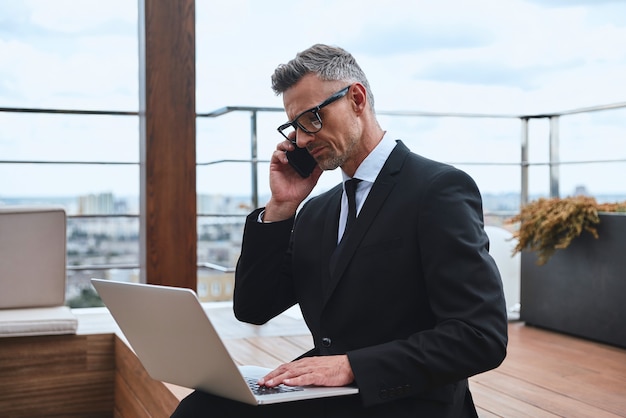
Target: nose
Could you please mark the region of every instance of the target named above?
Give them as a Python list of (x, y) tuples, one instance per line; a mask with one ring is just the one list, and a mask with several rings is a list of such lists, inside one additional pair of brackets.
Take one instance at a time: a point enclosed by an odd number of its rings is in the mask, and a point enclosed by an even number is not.
[(295, 137), (295, 141), (296, 145), (300, 148), (306, 148), (307, 144), (311, 142), (312, 142), (314, 138), (314, 134), (307, 133), (301, 130), (302, 129), (297, 129), (296, 132)]

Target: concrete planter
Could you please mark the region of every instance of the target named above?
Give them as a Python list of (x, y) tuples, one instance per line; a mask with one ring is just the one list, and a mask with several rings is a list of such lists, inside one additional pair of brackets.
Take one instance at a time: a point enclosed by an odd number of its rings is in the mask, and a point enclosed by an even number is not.
[(556, 252), (544, 266), (536, 265), (537, 257), (533, 252), (523, 251), (521, 259), (521, 306), (520, 319), (528, 324), (626, 348), (626, 214), (600, 214), (600, 223), (598, 227), (599, 240), (585, 232), (572, 242), (568, 248)]

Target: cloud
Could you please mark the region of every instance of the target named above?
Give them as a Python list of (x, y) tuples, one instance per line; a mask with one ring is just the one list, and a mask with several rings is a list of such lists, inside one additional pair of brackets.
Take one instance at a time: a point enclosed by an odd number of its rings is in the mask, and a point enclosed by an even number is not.
[(415, 73), (415, 78), (419, 80), (426, 80), (471, 85), (494, 86), (501, 86), (519, 88), (523, 90), (530, 90), (540, 88), (542, 84), (542, 77), (552, 74), (561, 73), (570, 69), (583, 67), (585, 62), (581, 59), (572, 59), (572, 61), (550, 65), (537, 65), (525, 67), (515, 67), (495, 61), (485, 62), (474, 61), (448, 62), (439, 62), (428, 65)]
[(83, 0), (79, 1), (69, 0), (57, 0), (53, 1), (43, 0), (26, 0), (30, 10), (30, 20), (33, 24), (56, 32), (75, 33), (83, 33), (97, 27), (106, 27), (110, 22), (121, 21), (136, 25), (138, 13), (137, 3), (124, 0), (109, 0), (105, 2), (98, 0)]
[(526, 0), (529, 4), (533, 4), (546, 9), (555, 9), (562, 10), (566, 8), (578, 8), (584, 12), (590, 22), (596, 25), (602, 25), (611, 24), (622, 27), (626, 27), (626, 3), (622, 0)]
[(450, 50), (480, 47), (488, 45), (493, 42), (494, 38), (492, 34), (485, 30), (467, 25), (460, 26), (442, 25), (416, 25), (409, 21), (404, 22), (395, 22), (391, 25), (380, 24), (364, 27), (361, 35), (347, 45), (348, 48), (357, 52), (366, 52), (371, 55), (380, 56), (399, 54), (414, 53), (431, 50)]
[(0, 66), (0, 103), (4, 106), (131, 110), (137, 106), (137, 3), (116, 0), (104, 2), (89, 0), (78, 2), (63, 0), (53, 2), (38, 0), (27, 0), (20, 2), (0, 0), (0, 5), (3, 12), (0, 18), (0, 55), (6, 65)]
[(543, 7), (554, 8), (570, 7), (581, 6), (588, 6), (592, 7), (604, 4), (618, 4), (623, 2), (623, 0), (527, 0), (527, 2), (532, 3), (539, 5)]

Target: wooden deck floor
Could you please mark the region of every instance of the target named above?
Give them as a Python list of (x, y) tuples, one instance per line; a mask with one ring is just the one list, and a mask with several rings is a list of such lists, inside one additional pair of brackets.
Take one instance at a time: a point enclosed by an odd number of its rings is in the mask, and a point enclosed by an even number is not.
[[(507, 358), (498, 369), (471, 378), (470, 385), (480, 416), (485, 418), (496, 417), (514, 418), (519, 417), (550, 417), (585, 418), (626, 417), (626, 350), (575, 338), (524, 325), (518, 321), (509, 324), (509, 336), (510, 340)], [(290, 335), (286, 336), (255, 336), (227, 339), (226, 344), (235, 359), (242, 363), (264, 364), (270, 367), (293, 358), (311, 347), (310, 337), (306, 335)]]
[[(522, 417), (550, 417), (585, 418), (626, 417), (626, 350), (528, 326), (521, 322), (509, 322), (509, 341), (507, 358), (499, 368), (471, 378), (470, 385), (480, 416), (484, 418), (499, 417), (513, 418)], [(234, 319), (231, 307), (226, 306), (207, 309), (208, 314), (232, 355), (239, 363), (256, 364), (272, 367), (296, 357), (311, 347), (311, 339), (301, 319), (296, 315), (282, 315), (260, 327), (240, 323)], [(112, 320), (96, 316), (94, 321), (79, 321), (79, 331), (90, 333), (110, 326)], [(176, 398), (181, 399), (191, 390), (171, 385), (167, 385)], [(114, 326), (111, 331), (117, 332)]]
[(584, 340), (527, 326), (522, 323), (510, 323), (509, 328), (509, 342), (507, 358), (499, 368), (472, 378), (470, 386), (482, 417), (562, 417), (575, 418), (626, 417), (626, 350)]

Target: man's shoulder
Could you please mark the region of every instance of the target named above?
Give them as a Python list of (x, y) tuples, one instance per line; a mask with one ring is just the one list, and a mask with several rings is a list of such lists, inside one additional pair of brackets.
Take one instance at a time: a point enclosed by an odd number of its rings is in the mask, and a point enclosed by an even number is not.
[(406, 170), (419, 172), (420, 175), (434, 175), (442, 172), (451, 171), (458, 171), (458, 169), (451, 165), (446, 163), (423, 156), (411, 150), (399, 139), (398, 143), (394, 151), (390, 156), (388, 161), (390, 162), (395, 158), (400, 158), (402, 161), (402, 167)]

